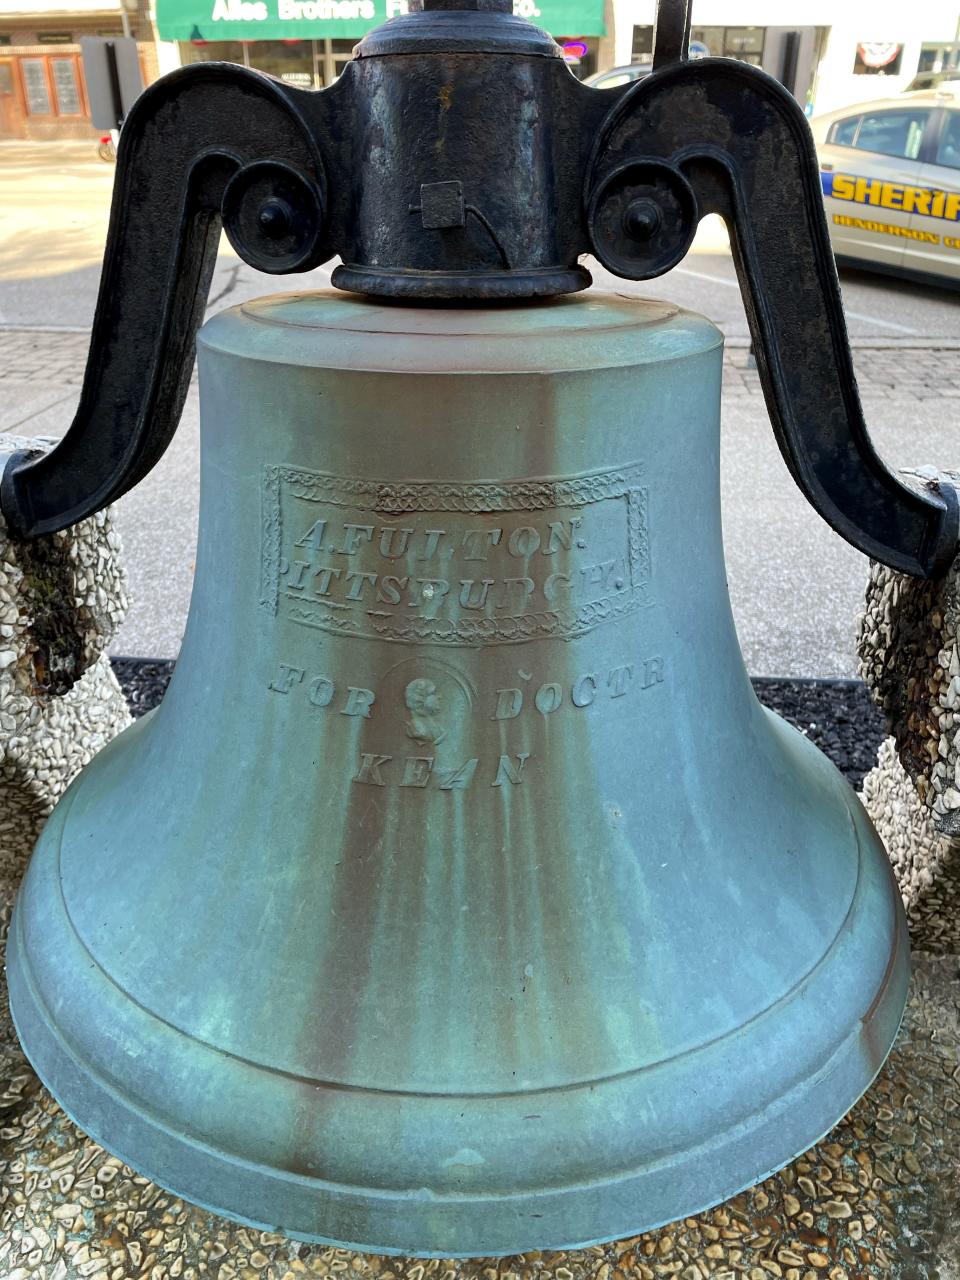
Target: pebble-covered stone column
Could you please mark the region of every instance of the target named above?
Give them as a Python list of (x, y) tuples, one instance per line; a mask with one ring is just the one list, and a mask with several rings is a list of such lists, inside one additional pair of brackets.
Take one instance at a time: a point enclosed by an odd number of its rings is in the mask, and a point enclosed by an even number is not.
[[(933, 887), (960, 848), (960, 555), (942, 579), (929, 582), (916, 580), (872, 562), (858, 640), (861, 673), (885, 715), (891, 737), (880, 750), (877, 767), (864, 779), (863, 798), (890, 854), (908, 910)], [(906, 478), (930, 485), (960, 483), (960, 473), (914, 473)]]
[[(11, 539), (0, 519), (0, 893), (0, 906), (8, 908), (42, 822), (73, 777), (110, 739), (130, 722), (130, 715), (105, 650), (124, 617), (128, 603), (118, 537), (108, 509), (68, 530), (27, 543)], [(24, 448), (47, 450), (55, 442), (0, 435), (0, 454)]]

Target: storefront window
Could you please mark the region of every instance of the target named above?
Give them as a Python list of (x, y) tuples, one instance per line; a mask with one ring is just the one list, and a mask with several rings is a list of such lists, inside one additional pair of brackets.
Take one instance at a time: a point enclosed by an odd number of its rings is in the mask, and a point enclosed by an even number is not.
[(357, 41), (344, 39), (330, 40), (289, 40), (194, 42), (180, 44), (182, 62), (225, 61), (239, 63), (270, 74), (294, 86), (309, 89), (328, 87), (341, 74), (344, 64), (351, 60)]
[(45, 60), (41, 58), (25, 58), (20, 61), (27, 108), (29, 115), (52, 115), (52, 109), (46, 74)]
[(701, 27), (693, 30), (691, 34), (691, 43), (698, 44), (705, 46), (709, 52), (709, 56), (720, 57), (725, 55), (724, 38), (725, 27)]
[(727, 57), (745, 61), (755, 65), (762, 65), (765, 33), (766, 28), (756, 27), (702, 27), (691, 30), (691, 45), (700, 45), (709, 51), (709, 56)]
[(83, 109), (81, 101), (75, 60), (71, 58), (56, 58), (51, 60), (51, 65), (59, 115), (83, 115)]
[(935, 74), (954, 71), (960, 67), (960, 45), (956, 44), (948, 45), (923, 45), (918, 64), (918, 73), (931, 73)]
[(244, 65), (243, 43), (239, 41), (196, 41), (181, 44), (181, 61), (185, 64), (213, 61), (221, 61), (232, 62)]
[(307, 40), (266, 40), (252, 43), (249, 48), (250, 65), (259, 70), (270, 74), (296, 87), (313, 88), (315, 83), (313, 47), (314, 42)]
[(755, 27), (739, 27), (735, 28), (726, 28), (724, 42), (725, 56), (732, 57), (757, 65), (761, 64), (764, 41), (764, 29)]
[(652, 25), (634, 25), (633, 30), (631, 58), (631, 62), (643, 62), (652, 60), (653, 46), (653, 33), (654, 29)]
[(854, 74), (896, 75), (900, 73), (904, 45), (894, 42), (862, 42), (857, 47), (854, 69)]

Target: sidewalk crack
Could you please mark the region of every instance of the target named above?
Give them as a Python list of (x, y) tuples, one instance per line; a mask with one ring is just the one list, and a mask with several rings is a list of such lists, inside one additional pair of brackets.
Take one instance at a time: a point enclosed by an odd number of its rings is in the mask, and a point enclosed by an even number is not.
[(208, 299), (206, 310), (207, 311), (222, 299), (232, 292), (237, 285), (239, 274), (242, 264), (238, 261), (235, 265), (230, 267), (228, 271), (229, 278), (227, 283), (223, 289), (213, 297)]

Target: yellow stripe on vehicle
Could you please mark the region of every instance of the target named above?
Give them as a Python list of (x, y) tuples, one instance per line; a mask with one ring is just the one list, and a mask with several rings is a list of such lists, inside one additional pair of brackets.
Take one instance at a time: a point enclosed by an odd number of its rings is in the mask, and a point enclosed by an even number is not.
[(938, 189), (900, 184), (877, 178), (870, 178), (842, 173), (821, 172), (823, 194), (837, 200), (935, 218), (953, 222), (960, 222), (960, 192), (949, 192)]

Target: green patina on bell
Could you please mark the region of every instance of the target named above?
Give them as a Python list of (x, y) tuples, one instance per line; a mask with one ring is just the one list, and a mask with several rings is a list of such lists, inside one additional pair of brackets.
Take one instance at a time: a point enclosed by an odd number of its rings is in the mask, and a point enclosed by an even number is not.
[(126, 493), (163, 455), (184, 401), (222, 224), (243, 260), (272, 273), (304, 271), (339, 254), (335, 292), (272, 297), (220, 314), (201, 330), (202, 496), (196, 583), (182, 653), (164, 703), (105, 749), (66, 793), (43, 834), (16, 907), (8, 958), (11, 1005), (24, 1048), (44, 1081), (80, 1127), (162, 1186), (244, 1222), (363, 1249), (443, 1256), (514, 1253), (629, 1235), (704, 1208), (767, 1176), (824, 1135), (870, 1083), (894, 1040), (909, 981), (904, 914), (885, 854), (853, 791), (803, 737), (760, 708), (745, 673), (727, 600), (719, 509), (720, 334), (706, 320), (659, 303), (587, 293), (586, 253), (630, 280), (660, 275), (684, 257), (703, 213), (728, 220), (774, 433), (799, 488), (841, 535), (879, 561), (920, 577), (936, 575), (957, 553), (957, 495), (902, 486), (876, 457), (859, 407), (809, 130), (797, 103), (759, 70), (722, 59), (686, 60), (690, 5), (662, 0), (652, 75), (621, 91), (591, 90), (571, 77), (554, 42), (494, 0), (429, 0), (367, 36), (334, 87), (310, 94), (238, 67), (198, 64), (152, 86), (124, 124), (101, 293), (78, 417), (54, 452), (6, 460), (0, 502), (9, 529), (25, 539), (65, 527)]
[(9, 966), (13, 1010), (28, 1053), (67, 1111), (98, 1140), (157, 1181), (199, 1203), (267, 1228), (368, 1249), (447, 1255), (515, 1252), (624, 1235), (706, 1207), (766, 1175), (821, 1137), (869, 1084), (894, 1039), (909, 971), (903, 913), (883, 850), (852, 791), (812, 745), (758, 705), (741, 662), (727, 597), (717, 502), (721, 336), (707, 321), (664, 305), (593, 296), (508, 310), (413, 310), (324, 295), (271, 298), (220, 314), (201, 331), (202, 511), (196, 586), (181, 657), (163, 705), (114, 742), (75, 783), (47, 826), (18, 905)]

